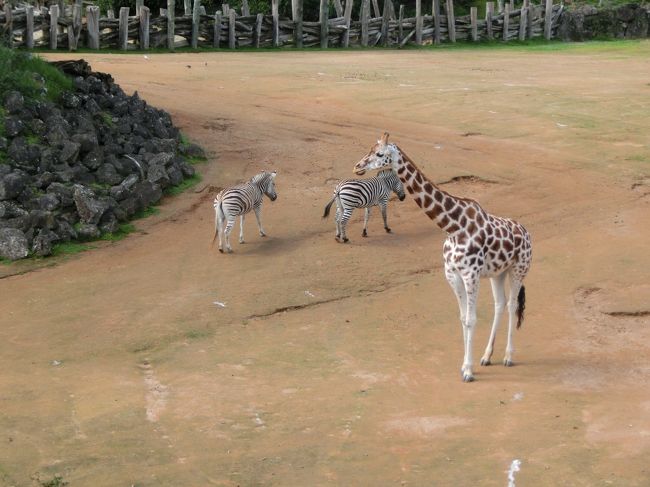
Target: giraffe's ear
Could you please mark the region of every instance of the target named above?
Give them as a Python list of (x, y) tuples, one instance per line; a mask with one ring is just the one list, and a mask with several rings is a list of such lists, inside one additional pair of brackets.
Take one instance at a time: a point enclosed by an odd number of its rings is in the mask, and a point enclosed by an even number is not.
[(271, 177), (274, 178), (277, 176), (277, 171), (272, 171), (271, 173)]
[(384, 132), (384, 134), (382, 136), (381, 141), (383, 144), (387, 144), (388, 142), (389, 133), (388, 132)]

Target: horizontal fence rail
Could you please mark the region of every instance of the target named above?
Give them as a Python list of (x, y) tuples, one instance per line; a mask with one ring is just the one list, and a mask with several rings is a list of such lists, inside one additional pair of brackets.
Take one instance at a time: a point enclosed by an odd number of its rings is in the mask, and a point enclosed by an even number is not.
[[(543, 4), (535, 4), (527, 0), (518, 8), (511, 2), (487, 2), (484, 15), (481, 19), (475, 6), (470, 11), (470, 15), (455, 17), (453, 0), (433, 0), (430, 14), (422, 14), (421, 0), (416, 3), (416, 16), (405, 18), (403, 4), (396, 9), (391, 0), (384, 0), (381, 12), (377, 0), (347, 0), (344, 5), (338, 0), (333, 1), (337, 17), (328, 19), (329, 0), (321, 0), (320, 21), (303, 21), (301, 0), (294, 0), (292, 19), (278, 17), (278, 0), (272, 0), (272, 13), (268, 15), (250, 13), (247, 1), (243, 1), (241, 11), (236, 11), (225, 4), (215, 14), (209, 15), (198, 0), (186, 0), (184, 15), (175, 15), (174, 0), (168, 0), (169, 9), (161, 9), (155, 17), (142, 1), (137, 0), (135, 12), (126, 7), (121, 8), (117, 16), (110, 9), (103, 18), (97, 6), (83, 6), (80, 1), (72, 5), (65, 5), (62, 1), (47, 8), (27, 5), (13, 9), (6, 4), (0, 14), (0, 33), (3, 43), (10, 47), (76, 50), (79, 46), (94, 49), (147, 50), (153, 48), (173, 49), (180, 46), (229, 48), (294, 46), (299, 47), (398, 46), (446, 42), (494, 40), (508, 41), (541, 38), (550, 39), (555, 36), (562, 9), (562, 5), (553, 5), (553, 0), (543, 0)], [(353, 21), (353, 13), (359, 18)]]

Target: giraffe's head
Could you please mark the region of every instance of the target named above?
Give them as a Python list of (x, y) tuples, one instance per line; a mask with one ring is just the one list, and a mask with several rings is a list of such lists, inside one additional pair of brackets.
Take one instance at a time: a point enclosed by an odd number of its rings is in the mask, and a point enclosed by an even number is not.
[(358, 175), (363, 175), (366, 171), (390, 168), (393, 166), (395, 153), (395, 149), (394, 145), (388, 143), (389, 134), (385, 132), (375, 145), (373, 145), (368, 154), (359, 161), (354, 167), (353, 172)]

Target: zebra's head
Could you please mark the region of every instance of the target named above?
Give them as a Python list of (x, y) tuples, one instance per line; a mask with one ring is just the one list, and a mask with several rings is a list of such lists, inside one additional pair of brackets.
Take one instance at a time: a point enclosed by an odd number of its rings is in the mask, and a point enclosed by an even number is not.
[(353, 172), (358, 175), (362, 175), (367, 171), (388, 168), (397, 169), (397, 150), (393, 144), (389, 144), (388, 141), (389, 134), (385, 132), (380, 140), (370, 149), (369, 153), (354, 166)]
[(275, 189), (275, 185), (274, 181), (277, 174), (276, 171), (263, 171), (251, 179), (251, 182), (258, 185), (260, 189), (271, 201), (275, 201), (277, 198), (277, 194)]
[(396, 173), (393, 169), (387, 169), (379, 172), (378, 176), (382, 178), (387, 186), (391, 191), (395, 192), (401, 202), (405, 199), (405, 193), (403, 185)]

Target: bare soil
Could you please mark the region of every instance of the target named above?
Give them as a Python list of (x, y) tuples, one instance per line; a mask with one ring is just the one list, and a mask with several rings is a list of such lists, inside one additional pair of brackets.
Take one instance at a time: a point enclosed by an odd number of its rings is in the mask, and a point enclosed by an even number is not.
[[(647, 133), (650, 108), (650, 42), (631, 47), (575, 48), (558, 51), (491, 50), (216, 53), (164, 55), (83, 55), (97, 71), (110, 72), (127, 92), (135, 90), (150, 103), (169, 111), (185, 133), (210, 151), (210, 161), (199, 168), (204, 180), (196, 188), (164, 202), (158, 215), (137, 223), (138, 232), (123, 240), (19, 276), (3, 265), (0, 346), (0, 485), (35, 486), (59, 475), (72, 486), (384, 486), (504, 486), (513, 459), (523, 462), (515, 478), (520, 486), (650, 486), (650, 146)], [(527, 317), (515, 338), (515, 367), (476, 367), (476, 383), (461, 383), (462, 337), (455, 299), (441, 272), (443, 235), (410, 199), (388, 205), (392, 234), (384, 233), (377, 210), (371, 220), (368, 238), (361, 238), (361, 211), (349, 226), (350, 244), (335, 243), (333, 222), (320, 219), (336, 181), (352, 176), (351, 169), (384, 130), (437, 182), (454, 194), (478, 199), (489, 212), (521, 221), (533, 235), (534, 262), (527, 280)], [(220, 255), (212, 245), (213, 223), (212, 199), (218, 188), (241, 181), (263, 168), (277, 169), (278, 200), (262, 207), (268, 238), (259, 238), (252, 216), (246, 221), (246, 244), (234, 243), (234, 255)], [(489, 332), (493, 307), (489, 283), (482, 283), (475, 356), (480, 357)], [(501, 327), (493, 363), (503, 356), (505, 330)]]

